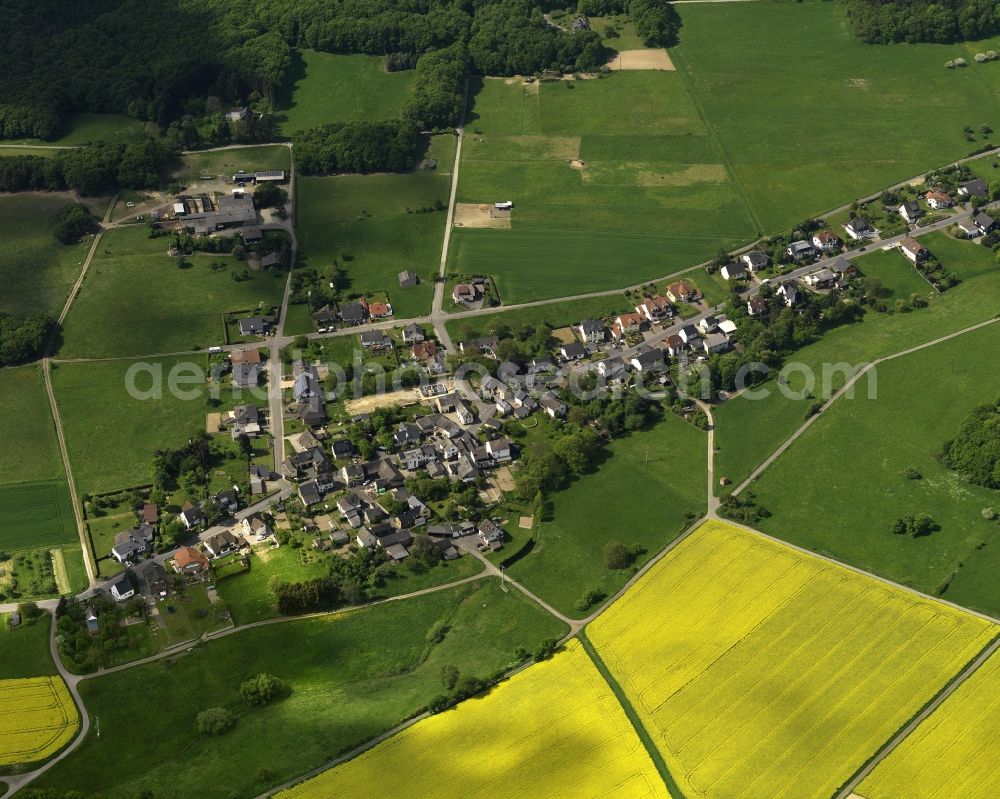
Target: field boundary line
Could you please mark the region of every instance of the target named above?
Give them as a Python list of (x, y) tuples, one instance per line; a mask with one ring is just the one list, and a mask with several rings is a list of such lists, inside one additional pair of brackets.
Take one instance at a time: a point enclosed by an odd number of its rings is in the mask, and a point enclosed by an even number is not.
[(848, 799), (861, 782), (873, 772), (877, 766), (896, 750), (926, 720), (994, 655), (1000, 647), (1000, 633), (992, 640), (946, 684), (910, 719), (863, 764), (861, 768), (838, 790), (832, 799)]
[(768, 468), (814, 423), (826, 413), (829, 408), (864, 376), (879, 364), (912, 354), (996, 323), (1000, 320), (999, 315), (970, 326), (891, 354), (880, 357), (868, 363), (854, 375), (826, 401), (818, 412), (811, 416), (798, 428), (741, 483), (731, 492), (731, 496), (736, 496), (750, 486)]
[(49, 358), (42, 358), (42, 369), (45, 386), (49, 401), (52, 418), (54, 425), (74, 515), (76, 522), (78, 535), (82, 550), (81, 554), (83, 558), (89, 585), (95, 585), (97, 572), (92, 546), (85, 522), (81, 512), (80, 502), (70, 464), (66, 443), (50, 373), (51, 363)]
[[(57, 319), (57, 327), (61, 327), (81, 287), (100, 241), (104, 231), (100, 230), (95, 235), (79, 274), (72, 287), (65, 303)], [(54, 334), (49, 343), (49, 350), (54, 342)]]
[(670, 796), (674, 799), (687, 799), (671, 774), (667, 765), (649, 732), (639, 717), (637, 712), (616, 678), (612, 674), (592, 643), (582, 630), (578, 638), (591, 661), (612, 692), (654, 764)]
[(61, 548), (53, 548), (49, 550), (53, 568), (53, 574), (57, 588), (57, 592), (61, 595), (67, 595), (71, 593), (72, 589), (70, 585), (63, 552)]

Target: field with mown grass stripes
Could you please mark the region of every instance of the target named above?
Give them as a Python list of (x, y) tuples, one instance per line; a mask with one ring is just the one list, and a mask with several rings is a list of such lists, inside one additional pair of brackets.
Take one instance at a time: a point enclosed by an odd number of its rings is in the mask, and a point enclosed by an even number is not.
[(868, 799), (992, 799), (1000, 794), (1000, 656), (995, 654), (927, 719), (862, 782), (856, 793)]
[(990, 622), (801, 552), (747, 530), (720, 522), (708, 522), (669, 554), (590, 626), (587, 634), (630, 701), (687, 798), (802, 799), (831, 796), (865, 761), (974, 657), (999, 631)]
[(605, 681), (578, 642), (572, 641), (563, 652), (518, 674), (480, 698), (470, 699), (453, 709), (420, 722), (356, 758), (278, 795), (279, 799), (334, 799), (363, 796), (378, 797), (405, 796), (409, 799), (433, 799), (460, 796), (464, 799), (539, 799), (543, 797), (614, 797), (618, 799), (642, 799), (669, 796), (655, 766)]
[(76, 731), (78, 719), (77, 710), (65, 685), (60, 677), (41, 677), (37, 678), (2, 680), (0, 684), (0, 766), (6, 766), (35, 763), (45, 759), (62, 749), (72, 738)]

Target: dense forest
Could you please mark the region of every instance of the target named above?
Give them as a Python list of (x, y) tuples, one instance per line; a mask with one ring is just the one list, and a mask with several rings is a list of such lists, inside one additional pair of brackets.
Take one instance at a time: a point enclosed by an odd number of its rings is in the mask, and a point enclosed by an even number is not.
[[(593, 31), (563, 32), (548, 25), (532, 0), (483, 0), (474, 4), (453, 0), (241, 0), (80, 0), (0, 0), (0, 75), (0, 137), (57, 137), (71, 112), (121, 113), (165, 128), (183, 117), (205, 114), (213, 102), (235, 103), (251, 101), (268, 108), (291, 65), (291, 47), (307, 47), (328, 52), (385, 55), (394, 67), (417, 65), (418, 81), (406, 109), (408, 118), (434, 128), (452, 124), (464, 73), (469, 69), (499, 75), (555, 70), (591, 70), (605, 64), (608, 54)], [(633, 0), (645, 26), (654, 31), (659, 23), (651, 8), (669, 9), (662, 0)]]
[(854, 33), (868, 43), (918, 42), (943, 43), (982, 38), (1000, 32), (1000, 4), (995, 0), (845, 0), (848, 14)]
[(1000, 489), (1000, 399), (995, 404), (982, 406), (974, 410), (964, 421), (956, 437), (945, 444), (942, 455), (943, 462), (951, 469), (958, 472), (971, 482), (988, 488)]

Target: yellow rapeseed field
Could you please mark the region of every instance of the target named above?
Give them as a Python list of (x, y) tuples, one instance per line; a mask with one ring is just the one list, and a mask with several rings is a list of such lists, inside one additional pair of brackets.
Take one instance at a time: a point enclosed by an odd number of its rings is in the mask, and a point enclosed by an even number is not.
[(61, 749), (71, 740), (76, 731), (79, 717), (74, 703), (63, 681), (58, 677), (0, 680), (0, 766), (27, 764), (43, 760)]
[(688, 799), (804, 799), (830, 796), (908, 719), (989, 642), (998, 630), (985, 620), (858, 574), (732, 525), (709, 521), (673, 551), (588, 628), (588, 634), (661, 751), (669, 769)]
[(994, 655), (951, 696), (864, 780), (855, 793), (869, 799), (994, 799), (1000, 796), (1000, 663), (1000, 655)]
[(356, 758), (278, 795), (278, 799), (315, 799), (401, 797), (409, 799), (526, 799), (607, 797), (617, 799), (669, 798), (661, 778), (613, 694), (581, 646), (574, 641), (561, 653), (514, 676), (481, 699), (468, 700), (456, 708), (420, 722)]

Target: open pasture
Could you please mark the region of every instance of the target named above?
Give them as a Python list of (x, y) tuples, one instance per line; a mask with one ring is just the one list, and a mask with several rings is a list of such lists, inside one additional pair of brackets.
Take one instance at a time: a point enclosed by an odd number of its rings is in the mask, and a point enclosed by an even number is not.
[(41, 369), (37, 365), (0, 369), (0, 403), (5, 411), (0, 416), (0, 439), (3, 443), (3, 456), (0, 460), (0, 484), (47, 480), (62, 476), (62, 466), (54, 427)]
[(62, 679), (58, 677), (39, 677), (0, 681), (0, 766), (25, 765), (42, 761), (62, 749), (74, 736), (79, 718), (75, 705)]
[(342, 797), (403, 795), (433, 799), (460, 796), (477, 799), (502, 795), (508, 799), (573, 796), (611, 796), (638, 799), (669, 796), (656, 768), (611, 690), (578, 642), (572, 640), (563, 652), (512, 677), (484, 697), (468, 700), (456, 708), (422, 721), (350, 761), (277, 795), (276, 799), (338, 799)]
[[(799, 544), (967, 606), (1000, 616), (1000, 586), (994, 578), (1000, 568), (1000, 548), (996, 544), (996, 524), (983, 519), (981, 509), (997, 505), (996, 492), (968, 483), (937, 460), (945, 441), (955, 435), (969, 411), (1000, 396), (1000, 374), (996, 367), (998, 324), (994, 324), (878, 366), (877, 398), (869, 400), (864, 380), (854, 399), (840, 398), (753, 484), (760, 503), (774, 515), (760, 523), (762, 529)], [(941, 528), (922, 537), (892, 534), (892, 525), (899, 517), (928, 512)], [(907, 479), (906, 471), (914, 469), (921, 479)]]
[[(417, 316), (429, 312), (433, 293), (433, 281), (438, 268), (446, 221), (445, 215), (450, 189), (450, 173), (446, 171), (448, 151), (454, 149), (453, 137), (437, 137), (431, 152), (440, 153), (445, 162), (439, 170), (399, 174), (354, 175), (301, 178), (298, 189), (300, 205), (297, 230), (301, 246), (299, 264), (306, 267), (324, 268), (337, 261), (346, 269), (349, 283), (348, 293), (361, 295), (387, 291), (395, 315), (401, 318)], [(403, 289), (398, 286), (398, 273), (407, 269), (416, 272), (420, 280), (417, 286)]]
[(995, 275), (1000, 282), (1000, 264), (991, 249), (974, 242), (959, 240), (942, 231), (938, 231), (922, 237), (921, 241), (938, 260), (946, 271), (955, 273), (962, 281), (987, 274)]
[(57, 214), (71, 201), (68, 195), (58, 194), (26, 193), (0, 196), (0, 237), (5, 244), (0, 250), (0, 282), (3, 286), (0, 296), (0, 312), (21, 315), (28, 313), (42, 313), (58, 316), (79, 273), (91, 243), (90, 239), (78, 244), (63, 245), (54, 238), (53, 231)]
[[(806, 365), (816, 377), (815, 396), (822, 396), (824, 365), (860, 365), (956, 331), (993, 317), (1000, 306), (1000, 268), (969, 276), (962, 283), (940, 295), (931, 292), (929, 306), (910, 313), (884, 314), (869, 312), (860, 323), (843, 326), (827, 332), (817, 341), (798, 350), (788, 359)], [(715, 409), (717, 455), (715, 463), (716, 475), (729, 477), (734, 485), (740, 483), (804, 422), (811, 399), (790, 398), (781, 392), (773, 379), (760, 387), (768, 392), (765, 398), (751, 398), (743, 393)], [(946, 250), (928, 236), (923, 240), (942, 252), (941, 260), (947, 269), (958, 272), (958, 263), (970, 264), (983, 248), (975, 244), (947, 239), (956, 248), (945, 256)], [(802, 374), (791, 373), (787, 383), (793, 392), (801, 392), (804, 385)], [(843, 386), (843, 375), (834, 369), (830, 373), (832, 390)], [(867, 390), (863, 380), (860, 391)]]
[(55, 136), (50, 140), (43, 140), (35, 138), (26, 138), (6, 141), (13, 143), (54, 145), (65, 147), (73, 147), (101, 141), (114, 143), (131, 141), (143, 130), (146, 123), (120, 114), (78, 113), (69, 116), (65, 123), (55, 132)]
[(290, 168), (290, 149), (283, 145), (263, 145), (187, 153), (182, 156), (180, 165), (174, 176), (183, 183), (193, 182), (202, 176), (213, 176), (222, 175), (230, 177), (240, 171), (249, 172), (267, 170), (283, 170), (287, 172)]
[[(176, 358), (144, 361), (152, 370), (162, 375), (164, 390), (159, 398), (141, 399), (129, 394), (126, 380), (133, 363), (125, 360), (88, 363), (63, 363), (53, 365), (52, 378), (66, 438), (68, 452), (78, 490), (82, 493), (94, 493), (147, 484), (152, 480), (151, 465), (154, 452), (161, 448), (182, 446), (192, 434), (204, 429), (206, 397), (197, 385), (183, 384), (184, 391), (196, 390), (197, 394), (194, 399), (182, 399), (168, 390), (168, 380), (172, 370), (180, 364), (189, 364), (203, 370), (207, 367), (203, 355), (192, 359)], [(144, 391), (152, 389), (154, 379), (144, 370), (134, 381), (136, 386)]]
[(868, 799), (992, 799), (1000, 794), (1000, 771), (996, 767), (996, 743), (1000, 735), (1000, 656), (994, 655), (927, 719), (861, 783), (856, 793)]
[[(439, 675), (443, 665), (454, 665), (463, 676), (486, 677), (515, 662), (516, 647), (536, 648), (544, 638), (561, 636), (566, 628), (517, 592), (502, 593), (496, 581), (484, 581), (420, 597), (322, 618), (296, 620), (251, 629), (201, 644), (186, 654), (83, 682), (80, 687), (90, 712), (101, 719), (101, 736), (91, 733), (78, 750), (39, 779), (39, 786), (64, 792), (85, 784), (96, 795), (195, 793), (208, 799), (257, 795), (320, 766), (408, 718), (445, 690)], [(242, 679), (267, 671), (285, 681), (292, 691), (288, 697), (264, 707), (248, 708), (238, 692)], [(225, 706), (239, 716), (234, 729), (220, 737), (198, 736), (194, 727), (197, 713), (209, 706)], [(436, 623), (447, 626), (444, 640), (433, 644), (427, 633)], [(143, 715), (143, 724), (134, 724), (136, 706), (156, 708), (156, 712)], [(190, 688), (193, 701), (178, 701), (178, 694), (187, 696)], [(124, 760), (132, 765), (127, 770), (115, 766)]]
[(853, 37), (840, 4), (766, 2), (711, 4), (676, 4), (683, 23), (680, 43), (670, 54), (716, 136), (765, 233), (771, 233), (968, 154), (983, 142), (967, 143), (962, 132), (964, 125), (1000, 127), (993, 65), (971, 65), (968, 69), (946, 70), (945, 61), (968, 54), (962, 45), (914, 45), (870, 46)]
[[(169, 237), (150, 239), (144, 226), (107, 232), (102, 238), (85, 280), (65, 321), (60, 357), (111, 357), (183, 351), (223, 343), (223, 313), (245, 311), (250, 315), (258, 314), (261, 306), (269, 309), (281, 303), (285, 274), (248, 270), (249, 279), (234, 280), (233, 275), (248, 268), (230, 256), (198, 253), (182, 258), (168, 257)], [(212, 270), (212, 263), (223, 263), (225, 268)]]
[(588, 628), (588, 635), (658, 747), (671, 774), (687, 797), (763, 799), (827, 799), (904, 723), (996, 635), (996, 625), (854, 573), (732, 525), (710, 521), (668, 555)]
[(481, 79), (476, 86), (463, 146), (458, 201), (477, 204), (511, 199), (515, 204), (509, 231), (457, 229), (451, 264), (458, 272), (489, 272), (495, 276), (505, 299), (513, 302), (609, 288), (663, 275), (674, 268), (707, 259), (721, 246), (749, 240), (756, 234), (750, 215), (679, 76), (669, 72), (641, 71), (619, 73), (598, 79), (525, 84), (517, 79)]
[(284, 118), (280, 127), (286, 136), (331, 122), (366, 120), (376, 121), (399, 118), (408, 89), (415, 75), (415, 71), (387, 72), (382, 57), (366, 55), (345, 55), (304, 50), (293, 52), (293, 64), (288, 85), (284, 87), (279, 102)]
[[(620, 588), (632, 574), (631, 569), (609, 570), (601, 553), (606, 542), (615, 540), (642, 548), (633, 565), (640, 566), (705, 511), (706, 433), (669, 412), (651, 430), (634, 433), (611, 442), (607, 457), (593, 473), (581, 476), (563, 490), (551, 495), (551, 512), (546, 512), (536, 535), (538, 543), (529, 554), (510, 567), (510, 574), (562, 611), (574, 617), (586, 615), (573, 607), (585, 592), (595, 588), (608, 597)], [(524, 447), (535, 447), (530, 441)]]
[(913, 293), (926, 298), (934, 289), (897, 247), (889, 250), (879, 249), (854, 259), (853, 262), (864, 276), (879, 280), (882, 284), (881, 299), (891, 302), (900, 299), (908, 301)]

